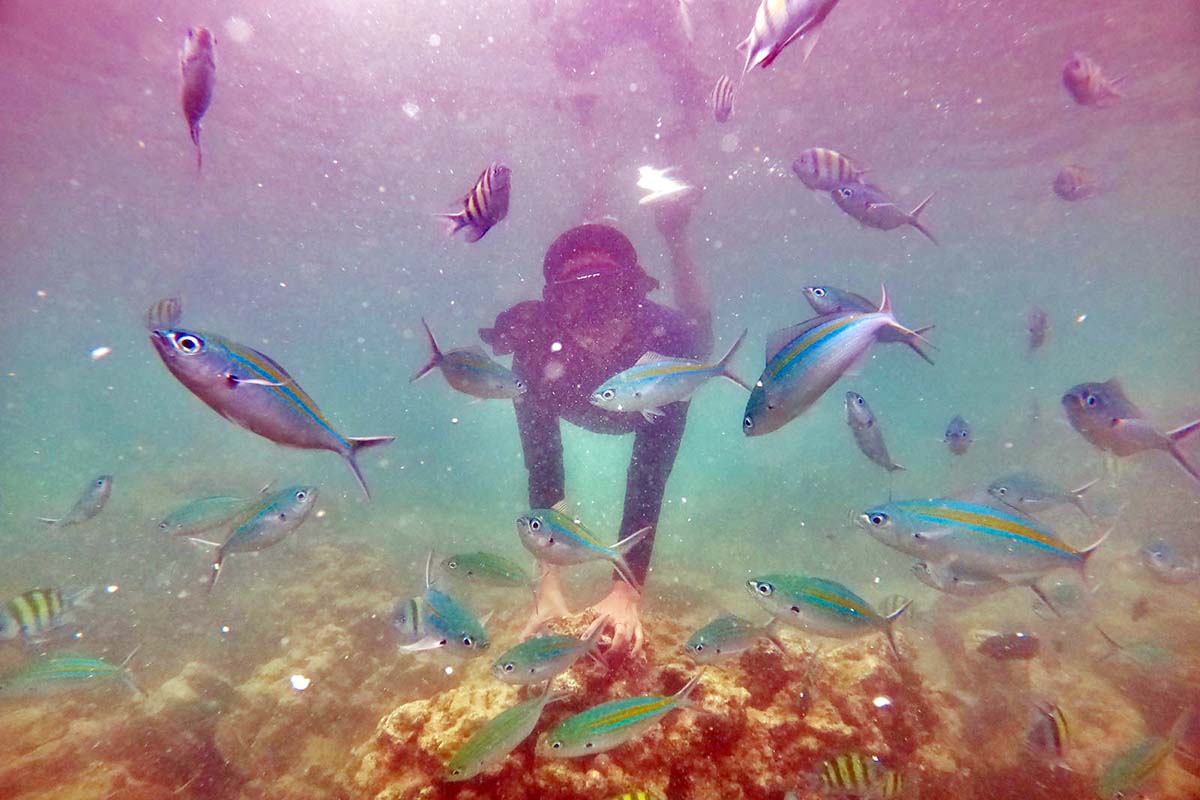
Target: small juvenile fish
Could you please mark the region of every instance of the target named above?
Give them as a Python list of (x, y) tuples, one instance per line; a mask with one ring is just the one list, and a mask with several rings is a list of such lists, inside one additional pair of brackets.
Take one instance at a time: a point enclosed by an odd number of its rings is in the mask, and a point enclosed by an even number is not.
[(862, 598), (840, 583), (822, 578), (776, 573), (748, 580), (747, 589), (760, 605), (781, 622), (815, 634), (835, 638), (855, 638), (873, 632), (884, 632), (894, 653), (899, 656), (893, 633), (894, 622), (911, 606), (911, 601), (899, 597), (894, 609), (883, 616)]
[(919, 216), (932, 198), (932, 194), (919, 203), (911, 212), (905, 213), (896, 204), (881, 188), (870, 184), (854, 183), (841, 185), (831, 191), (831, 195), (838, 207), (865, 226), (887, 231), (906, 225), (914, 227), (936, 245), (940, 243), (919, 220)]
[(1034, 709), (1033, 717), (1026, 734), (1026, 747), (1034, 757), (1053, 768), (1070, 769), (1065, 760), (1065, 755), (1068, 748), (1070, 733), (1066, 718), (1059, 705), (1048, 703), (1037, 703)]
[(1167, 736), (1147, 736), (1131, 748), (1122, 753), (1100, 773), (1096, 785), (1096, 794), (1104, 800), (1120, 800), (1131, 797), (1133, 792), (1137, 790), (1151, 779), (1175, 749), (1187, 729), (1190, 719), (1189, 711), (1185, 711), (1174, 723)]
[(314, 486), (290, 486), (267, 496), (242, 511), (232, 522), (232, 532), (225, 542), (218, 547), (217, 554), (211, 569), (209, 592), (214, 587), (220, 575), (224, 559), (231, 553), (261, 551), (279, 543), (303, 524), (315, 505), (318, 489)]
[[(871, 313), (877, 310), (874, 304), (863, 296), (856, 293), (827, 286), (807, 286), (802, 289), (803, 295), (815, 311), (820, 315), (836, 313)], [(933, 364), (932, 360), (921, 348), (922, 336), (936, 326), (929, 325), (907, 333), (891, 328), (884, 328), (878, 335), (878, 341), (886, 343), (895, 342), (906, 344), (928, 363)]]
[(952, 563), (955, 569), (970, 573), (1022, 580), (1059, 568), (1071, 567), (1083, 573), (1090, 558), (1110, 534), (1106, 533), (1090, 546), (1080, 549), (1069, 546), (1044, 525), (1016, 511), (1008, 511), (992, 506), (945, 498), (929, 498), (891, 502), (868, 509), (857, 517), (856, 523), (883, 544), (930, 563)]
[(589, 638), (582, 639), (558, 634), (540, 635), (522, 642), (507, 651), (494, 661), (491, 667), (492, 674), (505, 683), (516, 684), (531, 684), (552, 680), (572, 667), (582, 656), (587, 655), (607, 668), (606, 664), (595, 651), (604, 626), (598, 626)]
[(1090, 522), (1093, 518), (1083, 503), (1083, 494), (1100, 479), (1093, 480), (1075, 489), (1067, 490), (1028, 471), (1018, 471), (1001, 477), (992, 482), (987, 488), (988, 494), (1016, 510), (1026, 513), (1037, 513), (1068, 503), (1074, 505)]
[(516, 520), (517, 533), (523, 545), (542, 562), (560, 565), (573, 565), (595, 560), (606, 560), (612, 562), (618, 574), (634, 589), (638, 589), (637, 582), (623, 556), (653, 529), (647, 526), (633, 533), (611, 546), (605, 545), (577, 519), (568, 515), (566, 503), (562, 501), (550, 509), (534, 509)]
[(431, 351), (431, 359), (413, 375), (409, 382), (415, 382), (436, 368), (440, 368), (448, 384), (456, 390), (481, 399), (510, 399), (525, 393), (527, 385), (509, 369), (489, 358), (482, 348), (477, 345), (442, 353), (426, 321), (421, 319)]
[(66, 653), (56, 653), (35, 658), (0, 675), (0, 697), (51, 694), (87, 686), (94, 686), (106, 681), (117, 681), (137, 691), (124, 665), (115, 665), (100, 659)]
[(216, 79), (215, 49), (216, 39), (206, 27), (199, 27), (194, 29), (189, 29), (180, 54), (180, 69), (182, 82), (181, 95), (181, 105), (196, 152), (197, 172), (202, 168), (202, 152), (200, 143), (201, 121), (211, 102)]
[(1184, 457), (1178, 446), (1181, 440), (1200, 429), (1200, 419), (1165, 433), (1158, 431), (1124, 393), (1121, 383), (1114, 377), (1103, 383), (1085, 383), (1074, 386), (1063, 395), (1062, 404), (1072, 427), (1095, 447), (1122, 457), (1153, 449), (1166, 451), (1187, 473), (1200, 483), (1200, 471)]
[(977, 651), (983, 655), (998, 661), (1021, 660), (1031, 660), (1040, 653), (1040, 638), (1034, 633), (1021, 631), (1002, 633), (991, 631), (975, 631), (974, 636), (977, 646)]
[(1013, 585), (1005, 579), (983, 573), (975, 573), (964, 570), (954, 564), (934, 563), (918, 561), (912, 565), (912, 574), (924, 584), (945, 593), (962, 596), (982, 596), (1009, 588)]
[(451, 595), (436, 588), (431, 581), (432, 557), (431, 552), (426, 565), (426, 590), (421, 598), (403, 602), (394, 612), (393, 624), (409, 642), (401, 647), (406, 653), (443, 648), (455, 655), (466, 657), (478, 655), (491, 645), (483, 623), (473, 613)]
[(822, 763), (819, 769), (809, 775), (809, 783), (812, 788), (827, 796), (860, 798), (858, 800), (890, 800), (900, 795), (904, 787), (903, 775), (901, 771), (884, 767), (878, 758), (867, 756), (857, 752), (850, 752), (840, 754)]
[(566, 694), (552, 693), (549, 682), (542, 693), (502, 712), (484, 724), (454, 753), (445, 766), (442, 777), (444, 781), (453, 782), (469, 780), (492, 765), (502, 761), (532, 733), (546, 705), (562, 698)]
[(946, 428), (943, 441), (954, 455), (964, 455), (973, 441), (971, 425), (960, 415), (955, 415), (949, 422)]
[(1028, 350), (1030, 354), (1040, 349), (1045, 343), (1048, 337), (1050, 328), (1049, 317), (1046, 311), (1038, 307), (1032, 307), (1028, 313), (1026, 319), (1026, 329), (1029, 335)]
[(775, 619), (765, 625), (752, 623), (736, 615), (727, 613), (717, 617), (692, 634), (684, 645), (684, 651), (697, 663), (703, 665), (721, 663), (755, 647), (760, 641), (767, 640), (783, 652), (788, 652), (775, 631)]
[(643, 354), (633, 366), (605, 381), (591, 396), (591, 403), (605, 410), (632, 413), (640, 412), (647, 421), (663, 415), (661, 408), (671, 403), (685, 401), (705, 382), (712, 377), (723, 377), (750, 392), (750, 387), (730, 371), (729, 364), (743, 342), (747, 332), (744, 330), (723, 358), (712, 365), (693, 360), (667, 357), (651, 351)]
[(1062, 76), (1063, 84), (1077, 104), (1102, 107), (1113, 104), (1123, 96), (1116, 87), (1124, 78), (1110, 80), (1105, 77), (1099, 65), (1089, 57), (1077, 51), (1063, 67)]
[(847, 391), (845, 397), (845, 403), (847, 414), (847, 423), (861, 452), (870, 460), (890, 472), (906, 469), (892, 460), (883, 439), (882, 430), (865, 398), (853, 391)]
[(744, 41), (738, 45), (738, 50), (745, 50), (746, 58), (743, 75), (756, 66), (768, 67), (789, 44), (798, 39), (802, 39), (802, 63), (806, 62), (818, 40), (820, 26), (839, 0), (761, 0), (752, 29)]
[(734, 106), (734, 86), (728, 76), (723, 74), (718, 79), (711, 94), (711, 105), (716, 123), (725, 123), (732, 117)]
[(73, 609), (88, 606), (86, 600), (93, 590), (89, 588), (65, 595), (58, 589), (36, 588), (10, 599), (0, 610), (0, 640), (11, 640), (20, 636), (27, 642), (41, 640), (54, 630), (67, 624), (71, 619)]
[(1157, 539), (1140, 548), (1138, 552), (1141, 565), (1151, 572), (1156, 579), (1163, 583), (1175, 585), (1190, 583), (1200, 579), (1200, 556), (1194, 556), (1189, 560), (1181, 556), (1170, 543), (1162, 539)]
[(1072, 164), (1062, 168), (1057, 174), (1052, 185), (1053, 191), (1059, 198), (1070, 202), (1082, 200), (1092, 196), (1097, 192), (1098, 184), (1095, 174), (1087, 167)]
[(104, 507), (108, 501), (111, 494), (113, 475), (101, 475), (96, 478), (87, 486), (70, 511), (63, 518), (39, 518), (40, 521), (56, 528), (64, 528), (82, 523), (96, 516)]
[[(860, 183), (867, 170), (857, 169), (849, 158), (831, 149), (815, 147), (802, 152), (792, 165), (793, 172), (807, 188), (816, 191), (832, 191), (842, 185)], [(819, 314), (828, 312), (818, 310)]]
[(567, 718), (543, 736), (537, 744), (536, 753), (540, 757), (566, 758), (590, 755), (605, 752), (633, 739), (659, 723), (666, 714), (678, 708), (694, 707), (689, 699), (703, 673), (702, 670), (674, 695), (634, 697), (607, 702)]
[(164, 364), (176, 379), (217, 413), (237, 425), (284, 446), (306, 449), (325, 449), (336, 453), (344, 459), (368, 500), (371, 495), (356, 461), (360, 450), (392, 443), (394, 436), (344, 437), (336, 431), (314, 402), (282, 366), (261, 352), (214, 334), (178, 328), (182, 309), (177, 299), (156, 303), (147, 314), (147, 325), (151, 326), (151, 341)]
[(161, 532), (180, 537), (192, 537), (220, 526), (232, 520), (249, 501), (244, 498), (229, 496), (208, 496), (193, 500), (177, 508), (169, 513), (159, 522), (158, 527)]
[(494, 226), (505, 218), (509, 209), (511, 174), (510, 168), (498, 162), (494, 162), (483, 171), (473, 187), (461, 201), (463, 208), (457, 212), (437, 215), (447, 221), (447, 233), (451, 236), (465, 228), (467, 242), (477, 242)]
[(880, 307), (872, 313), (826, 314), (772, 333), (768, 338), (766, 368), (752, 389), (743, 420), (743, 433), (747, 436), (762, 435), (779, 429), (807, 410), (838, 380), (863, 357), (886, 329), (895, 329), (910, 337), (919, 335), (897, 322), (884, 287)]
[(447, 573), (459, 576), (466, 580), (486, 585), (511, 588), (518, 587), (529, 587), (533, 580), (531, 574), (520, 564), (503, 556), (487, 552), (473, 552), (447, 556), (440, 564)]

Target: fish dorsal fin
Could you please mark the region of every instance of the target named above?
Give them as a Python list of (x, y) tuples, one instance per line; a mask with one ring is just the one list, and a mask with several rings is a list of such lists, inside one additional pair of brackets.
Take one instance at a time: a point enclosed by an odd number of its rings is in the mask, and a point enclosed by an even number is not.
[(571, 505), (565, 497), (551, 506), (552, 510), (567, 516), (573, 516), (573, 512), (571, 508)]
[(810, 319), (793, 326), (773, 331), (768, 335), (766, 351), (766, 362), (770, 363), (789, 343), (800, 337), (817, 326), (842, 315), (838, 313), (832, 313)]
[(635, 362), (635, 366), (643, 366), (648, 364), (657, 363), (669, 359), (669, 357), (651, 350), (648, 350)]
[(460, 353), (469, 355), (486, 361), (491, 359), (480, 345), (476, 344), (459, 349)]
[(892, 314), (892, 306), (885, 285), (881, 283), (881, 300), (878, 312), (885, 314)]
[(1122, 382), (1118, 378), (1114, 376), (1105, 381), (1104, 385), (1109, 388), (1122, 395), (1125, 395)]

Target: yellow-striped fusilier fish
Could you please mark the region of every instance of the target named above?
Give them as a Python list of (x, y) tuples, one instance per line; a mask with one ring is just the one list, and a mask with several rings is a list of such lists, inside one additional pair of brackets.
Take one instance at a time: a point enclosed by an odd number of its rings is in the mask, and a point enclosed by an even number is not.
[(522, 642), (507, 651), (492, 663), (491, 672), (496, 678), (507, 683), (520, 685), (550, 681), (572, 667), (585, 654), (607, 669), (609, 665), (596, 653), (600, 636), (606, 626), (598, 625), (590, 636), (583, 639), (557, 634), (540, 635)]
[(1176, 721), (1166, 736), (1147, 736), (1130, 749), (1122, 753), (1100, 773), (1096, 783), (1096, 795), (1103, 800), (1120, 800), (1133, 797), (1132, 793), (1150, 781), (1176, 748), (1188, 728), (1193, 710), (1184, 712)]
[(792, 165), (793, 171), (806, 187), (815, 191), (831, 191), (842, 185), (860, 182), (866, 171), (855, 167), (849, 158), (833, 150), (820, 147), (813, 147), (802, 152)]
[(113, 475), (99, 475), (84, 490), (70, 511), (64, 516), (60, 518), (39, 518), (40, 521), (56, 528), (68, 527), (82, 523), (96, 516), (105, 506), (111, 494)]
[(339, 433), (307, 394), (282, 366), (261, 352), (215, 334), (179, 328), (180, 306), (176, 301), (163, 301), (153, 306), (147, 316), (147, 323), (151, 330), (151, 341), (166, 367), (184, 386), (224, 418), (278, 444), (303, 449), (325, 449), (339, 454), (346, 462), (368, 500), (370, 493), (357, 463), (357, 455), (362, 449), (392, 443), (394, 436), (346, 437)]
[(768, 338), (766, 368), (752, 390), (743, 420), (743, 433), (748, 436), (762, 435), (779, 429), (811, 407), (827, 390), (864, 356), (885, 330), (895, 330), (913, 339), (921, 339), (918, 334), (897, 322), (885, 289), (878, 310), (870, 313), (838, 313), (819, 316), (792, 327), (773, 332)]
[(1014, 510), (1005, 510), (992, 506), (945, 498), (930, 498), (891, 502), (868, 509), (858, 516), (857, 523), (880, 542), (930, 563), (950, 564), (964, 572), (1008, 578), (1014, 581), (1036, 576), (1055, 569), (1069, 567), (1083, 572), (1090, 557), (1107, 537), (1107, 533), (1089, 547), (1076, 549), (1065, 543), (1043, 524)]
[(72, 609), (87, 606), (86, 600), (93, 590), (89, 588), (65, 595), (58, 589), (35, 588), (10, 599), (0, 610), (0, 640), (10, 640), (21, 636), (27, 641), (41, 640), (48, 634), (70, 621)]
[(551, 693), (551, 682), (547, 683), (542, 693), (502, 712), (487, 722), (472, 735), (450, 758), (443, 771), (443, 781), (454, 782), (469, 780), (492, 765), (503, 760), (532, 733), (546, 705), (564, 697), (566, 693)]
[(911, 606), (911, 600), (896, 598), (895, 607), (885, 614), (879, 612), (858, 595), (840, 583), (827, 579), (790, 574), (775, 573), (748, 580), (745, 586), (758, 603), (780, 622), (817, 635), (843, 639), (854, 638), (874, 632), (884, 632), (894, 652), (899, 654), (892, 631), (894, 623)]
[(447, 221), (448, 236), (462, 229), (467, 229), (465, 236), (468, 242), (476, 242), (507, 215), (509, 207), (511, 176), (511, 169), (498, 162), (494, 162), (483, 171), (475, 184), (461, 202), (463, 207), (460, 211), (437, 215)]
[(231, 553), (261, 551), (279, 543), (303, 524), (315, 506), (318, 490), (316, 486), (290, 486), (265, 497), (259, 502), (247, 508), (236, 517), (232, 524), (232, 532), (225, 542), (219, 546), (210, 577), (209, 590), (214, 586), (220, 574), (225, 557)]
[(718, 79), (711, 94), (711, 104), (715, 121), (719, 123), (725, 123), (731, 118), (734, 108), (734, 85), (727, 75), (722, 74)]
[(613, 564), (619, 576), (636, 590), (640, 590), (624, 555), (652, 530), (648, 525), (610, 546), (603, 543), (577, 519), (568, 514), (565, 500), (548, 509), (534, 509), (516, 520), (517, 533), (523, 545), (542, 562), (563, 566), (579, 564), (595, 560), (607, 560)]
[(674, 695), (633, 697), (607, 702), (567, 718), (540, 738), (535, 752), (541, 757), (566, 758), (592, 755), (608, 751), (638, 736), (659, 723), (666, 714), (678, 708), (694, 707), (689, 698), (702, 675), (702, 670)]
[(1117, 102), (1123, 95), (1116, 87), (1123, 80), (1124, 76), (1111, 80), (1105, 77), (1099, 65), (1087, 55), (1077, 52), (1063, 67), (1062, 76), (1063, 84), (1077, 104), (1103, 107)]
[[(836, 313), (871, 313), (877, 311), (874, 303), (858, 293), (826, 285), (827, 286), (805, 286), (802, 290), (803, 295), (815, 312), (820, 315)], [(932, 365), (933, 361), (920, 347), (923, 335), (935, 327), (931, 325), (916, 329), (910, 335), (888, 327), (880, 331), (878, 341), (883, 343), (898, 342), (906, 344), (918, 355)]]
[(440, 349), (428, 324), (422, 319), (422, 325), (425, 331), (431, 352), (430, 359), (411, 377), (410, 382), (415, 382), (436, 368), (440, 368), (448, 384), (453, 388), (468, 395), (482, 399), (510, 399), (522, 394), (527, 390), (526, 384), (509, 369), (489, 358), (479, 345), (444, 352)]
[(491, 645), (484, 625), (490, 613), (481, 620), (454, 597), (432, 585), (432, 551), (427, 559), (425, 576), (426, 588), (422, 597), (399, 602), (393, 613), (392, 623), (400, 632), (406, 642), (399, 648), (407, 653), (445, 648), (447, 652), (464, 657), (479, 655)]
[(756, 66), (768, 67), (786, 47), (798, 38), (802, 38), (803, 58), (802, 63), (807, 60), (817, 42), (820, 26), (839, 0), (761, 0), (752, 29), (744, 41), (738, 45), (738, 49), (747, 52), (743, 75)]
[(787, 652), (775, 629), (777, 621), (774, 617), (766, 624), (755, 624), (729, 612), (717, 617), (691, 635), (684, 646), (684, 651), (697, 663), (703, 665), (721, 663), (755, 647), (761, 641), (769, 641), (782, 652)]
[(130, 659), (118, 666), (100, 659), (66, 653), (56, 653), (36, 658), (0, 675), (0, 697), (56, 693), (83, 687), (100, 685), (106, 681), (117, 681), (138, 692), (124, 666)]
[(748, 333), (744, 330), (725, 355), (717, 363), (707, 364), (694, 360), (668, 357), (654, 352), (644, 353), (633, 366), (605, 381), (590, 397), (592, 404), (609, 411), (632, 413), (640, 413), (648, 421), (663, 415), (661, 408), (672, 403), (686, 401), (708, 379), (716, 376), (723, 377), (750, 392), (750, 386), (730, 371), (729, 365)]
[(207, 28), (199, 27), (194, 29), (189, 29), (180, 53), (181, 93), (181, 103), (183, 112), (196, 153), (197, 172), (202, 168), (202, 152), (200, 143), (201, 121), (211, 102), (216, 79), (215, 49), (216, 39)]

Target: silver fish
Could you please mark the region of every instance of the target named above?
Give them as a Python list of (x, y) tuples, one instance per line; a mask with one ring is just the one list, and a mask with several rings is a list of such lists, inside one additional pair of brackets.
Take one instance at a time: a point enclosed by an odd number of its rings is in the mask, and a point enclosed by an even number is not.
[(95, 517), (104, 507), (108, 501), (111, 494), (113, 475), (100, 475), (87, 486), (70, 511), (60, 519), (40, 517), (39, 521), (57, 528), (63, 528), (79, 524)]
[(971, 426), (962, 416), (956, 415), (949, 422), (946, 428), (943, 441), (954, 455), (964, 455), (973, 441)]
[(1155, 428), (1125, 394), (1122, 386), (1116, 377), (1102, 383), (1085, 383), (1074, 386), (1063, 395), (1062, 403), (1071, 426), (1095, 447), (1124, 457), (1147, 450), (1164, 450), (1196, 481), (1200, 483), (1200, 471), (1184, 457), (1178, 446), (1181, 440), (1200, 429), (1200, 419), (1164, 433)]
[(1097, 192), (1098, 184), (1095, 174), (1087, 167), (1072, 164), (1062, 168), (1057, 174), (1052, 185), (1054, 193), (1060, 198), (1070, 202), (1082, 200), (1092, 196)]
[(920, 222), (919, 216), (932, 198), (932, 194), (919, 203), (911, 212), (905, 213), (899, 208), (891, 197), (878, 187), (870, 184), (854, 183), (840, 186), (831, 191), (831, 196), (838, 207), (865, 226), (887, 231), (906, 225), (914, 227), (935, 244), (939, 244), (929, 229)]
[(484, 627), (487, 618), (480, 620), (464, 605), (452, 596), (432, 585), (432, 551), (426, 562), (424, 595), (417, 600), (402, 603), (393, 613), (393, 624), (408, 642), (400, 648), (408, 653), (444, 648), (449, 653), (464, 657), (479, 655), (490, 646), (490, 639)]
[(988, 486), (987, 491), (993, 497), (1009, 506), (1025, 513), (1037, 513), (1061, 505), (1069, 503), (1075, 506), (1090, 521), (1092, 516), (1083, 503), (1083, 494), (1100, 480), (1095, 479), (1073, 490), (1066, 490), (1037, 475), (1027, 471), (1017, 471), (998, 478)]
[(736, 615), (726, 613), (717, 617), (692, 634), (684, 645), (684, 652), (697, 663), (703, 665), (721, 663), (755, 647), (761, 641), (769, 641), (783, 653), (788, 651), (779, 638), (776, 629), (777, 622), (774, 618), (766, 624), (755, 624)]
[(847, 413), (847, 423), (861, 452), (869, 459), (890, 472), (906, 469), (892, 460), (883, 439), (882, 430), (865, 398), (856, 392), (848, 391), (845, 396), (845, 405)]
[[(870, 313), (877, 310), (874, 304), (865, 297), (857, 293), (828, 286), (804, 286), (802, 293), (813, 309), (819, 314), (844, 313)], [(924, 334), (937, 327), (931, 325), (915, 329), (910, 333), (890, 328), (881, 329), (877, 340), (884, 343), (897, 342), (905, 344), (931, 365), (933, 361), (920, 347)]]
[(482, 399), (511, 399), (524, 393), (527, 389), (525, 382), (516, 376), (512, 371), (488, 357), (479, 345), (444, 352), (440, 349), (428, 324), (422, 319), (422, 325), (426, 334), (431, 353), (430, 359), (411, 377), (410, 382), (415, 382), (436, 368), (440, 368), (448, 384), (453, 388), (468, 395)]
[(211, 102), (216, 80), (215, 45), (217, 40), (207, 28), (200, 27), (189, 29), (180, 54), (180, 69), (182, 82), (181, 97), (182, 108), (196, 153), (197, 171), (202, 168), (202, 152), (200, 143), (201, 121)]
[(1011, 583), (1002, 578), (984, 573), (978, 573), (965, 570), (953, 563), (945, 563), (918, 561), (912, 565), (912, 574), (925, 585), (948, 594), (971, 597), (990, 594), (1012, 587)]
[(1190, 583), (1200, 579), (1200, 555), (1194, 555), (1189, 559), (1185, 558), (1169, 543), (1162, 539), (1157, 539), (1139, 548), (1139, 562), (1158, 580), (1163, 583), (1177, 585)]
[(260, 551), (279, 543), (304, 523), (315, 505), (319, 489), (314, 486), (291, 486), (267, 496), (243, 511), (235, 521), (231, 534), (218, 548), (212, 568), (209, 585), (210, 592), (218, 580), (225, 558), (231, 553)]
[(743, 74), (747, 73), (756, 66), (767, 68), (790, 43), (802, 38), (803, 62), (807, 60), (818, 40), (820, 27), (839, 0), (761, 0), (751, 31), (737, 47), (747, 53)]

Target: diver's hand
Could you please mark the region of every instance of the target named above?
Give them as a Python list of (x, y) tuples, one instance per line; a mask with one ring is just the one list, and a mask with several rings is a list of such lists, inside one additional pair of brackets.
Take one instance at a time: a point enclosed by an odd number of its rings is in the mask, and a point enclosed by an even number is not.
[(654, 218), (657, 229), (669, 243), (675, 243), (685, 230), (690, 220), (693, 209), (699, 202), (702, 192), (698, 187), (693, 187), (672, 197), (666, 198), (654, 204)]
[(584, 634), (585, 639), (593, 634), (598, 628), (611, 626), (613, 631), (611, 643), (608, 649), (608, 653), (628, 651), (630, 656), (637, 656), (642, 652), (644, 641), (644, 631), (639, 615), (640, 594), (627, 583), (620, 580), (615, 580), (610, 594), (591, 608), (598, 615)]
[(519, 636), (522, 640), (531, 637), (545, 622), (570, 615), (562, 593), (559, 566), (544, 564), (540, 564), (542, 570), (540, 582), (534, 592), (534, 609), (529, 620)]

